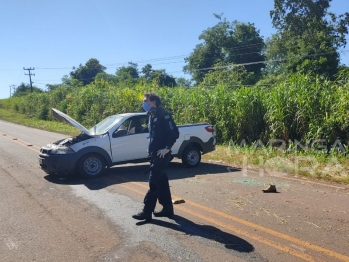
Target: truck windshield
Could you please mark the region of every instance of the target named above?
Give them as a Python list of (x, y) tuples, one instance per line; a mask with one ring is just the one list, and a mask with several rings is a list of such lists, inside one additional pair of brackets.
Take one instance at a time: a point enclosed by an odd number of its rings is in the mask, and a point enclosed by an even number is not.
[(97, 124), (89, 130), (89, 134), (96, 135), (100, 135), (104, 134), (111, 128), (120, 121), (123, 117), (120, 115), (113, 115), (106, 118)]

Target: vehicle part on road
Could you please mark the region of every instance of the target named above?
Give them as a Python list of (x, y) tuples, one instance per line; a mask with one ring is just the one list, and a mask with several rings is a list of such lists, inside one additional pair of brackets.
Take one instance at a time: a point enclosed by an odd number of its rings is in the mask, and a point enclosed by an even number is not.
[(77, 166), (79, 174), (84, 177), (89, 178), (99, 177), (100, 176), (105, 172), (106, 166), (105, 159), (104, 161), (103, 157), (98, 154), (93, 153), (89, 153), (91, 154), (84, 155), (79, 161)]
[(175, 204), (185, 203), (185, 200), (183, 199), (178, 199), (174, 200), (173, 198), (172, 203)]
[(198, 166), (201, 161), (201, 154), (198, 148), (194, 146), (190, 145), (185, 148), (185, 149), (182, 156), (182, 163), (187, 167), (193, 168), (194, 167)]
[(275, 185), (270, 184), (268, 187), (262, 190), (264, 193), (276, 193), (277, 192), (276, 187)]

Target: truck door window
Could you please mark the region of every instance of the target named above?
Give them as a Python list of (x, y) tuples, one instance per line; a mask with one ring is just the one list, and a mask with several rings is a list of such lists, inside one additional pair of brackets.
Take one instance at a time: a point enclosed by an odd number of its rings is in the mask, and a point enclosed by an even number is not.
[(129, 128), (128, 134), (135, 134), (146, 133), (147, 131), (147, 126), (146, 117), (142, 116), (141, 117), (137, 116), (130, 119), (131, 122)]
[(130, 120), (128, 119), (129, 120), (125, 120), (120, 126), (113, 134), (114, 139), (115, 137), (119, 137), (127, 135), (128, 130), (130, 125)]

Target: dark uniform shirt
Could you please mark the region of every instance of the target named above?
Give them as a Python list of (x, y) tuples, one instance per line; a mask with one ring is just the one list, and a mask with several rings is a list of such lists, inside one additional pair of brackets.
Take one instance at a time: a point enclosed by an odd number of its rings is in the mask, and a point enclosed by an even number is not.
[(150, 140), (148, 149), (149, 155), (156, 155), (158, 150), (166, 148), (170, 149), (173, 145), (178, 137), (177, 132), (178, 130), (170, 114), (163, 109), (164, 108), (158, 107), (160, 108), (156, 108), (156, 112), (154, 116), (150, 115), (149, 118), (149, 123), (148, 123), (150, 135)]

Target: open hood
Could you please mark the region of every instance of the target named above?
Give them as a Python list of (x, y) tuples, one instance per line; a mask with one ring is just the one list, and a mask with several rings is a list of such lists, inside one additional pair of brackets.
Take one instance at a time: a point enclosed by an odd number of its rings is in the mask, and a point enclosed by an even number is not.
[(84, 133), (88, 135), (91, 135), (89, 131), (82, 125), (75, 120), (70, 117), (62, 112), (54, 108), (52, 108), (52, 112), (54, 117), (61, 121), (66, 122), (77, 128)]

